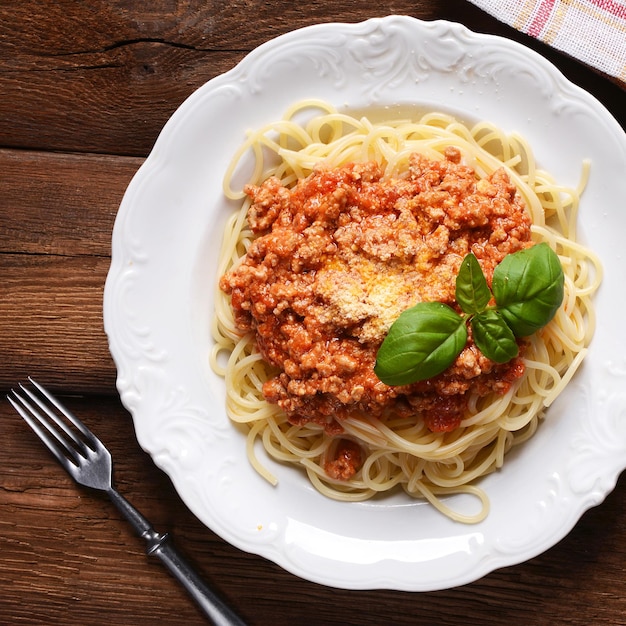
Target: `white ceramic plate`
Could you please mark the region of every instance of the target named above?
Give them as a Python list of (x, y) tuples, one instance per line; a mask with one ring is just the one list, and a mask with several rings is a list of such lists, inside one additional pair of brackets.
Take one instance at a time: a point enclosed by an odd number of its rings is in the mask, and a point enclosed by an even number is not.
[[(151, 154), (132, 181), (123, 200), (114, 228), (112, 263), (104, 294), (104, 322), (118, 371), (117, 385), (123, 402), (132, 414), (139, 443), (169, 475), (183, 500), (202, 522), (234, 546), (264, 556), (304, 579), (342, 588), (387, 588), (418, 591), (447, 588), (473, 581), (495, 568), (515, 564), (541, 553), (565, 536), (586, 509), (602, 501), (626, 464), (626, 370), (622, 325), (626, 263), (624, 259), (626, 136), (617, 123), (596, 100), (566, 80), (552, 65), (533, 52), (511, 41), (472, 33), (460, 25), (394, 16), (355, 24), (329, 24), (310, 27), (277, 38), (254, 51), (233, 70), (208, 82), (185, 101), (165, 126)], [(491, 500), (491, 515), (479, 525), (465, 526), (444, 518), (428, 505), (397, 495), (373, 503), (349, 504), (333, 502), (315, 492), (300, 471), (268, 462), (281, 481), (273, 489), (250, 468), (244, 450), (244, 436), (226, 419), (223, 383), (208, 367), (216, 260), (223, 224), (234, 207), (222, 197), (221, 184), (225, 166), (244, 137), (244, 131), (278, 118), (293, 101), (309, 97), (325, 99), (347, 110), (400, 106), (451, 111), (466, 120), (485, 119), (527, 136), (541, 165), (565, 184), (576, 185), (584, 157), (592, 160), (592, 173), (580, 212), (580, 236), (601, 255), (607, 273), (597, 298), (598, 328), (587, 360), (565, 393), (551, 408), (537, 435), (508, 459), (503, 470), (481, 481)], [(455, 507), (472, 507), (472, 503), (456, 497)]]

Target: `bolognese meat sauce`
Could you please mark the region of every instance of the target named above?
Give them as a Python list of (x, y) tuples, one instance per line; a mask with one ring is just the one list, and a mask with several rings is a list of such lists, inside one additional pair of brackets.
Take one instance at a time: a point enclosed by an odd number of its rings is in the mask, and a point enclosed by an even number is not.
[(247, 186), (245, 190), (252, 201), (248, 214), (249, 225), (256, 236), (242, 262), (222, 277), (219, 287), (231, 295), (236, 325), (243, 332), (254, 331), (259, 351), (278, 373), (264, 385), (263, 394), (269, 402), (279, 404), (293, 424), (321, 423), (329, 434), (342, 432), (341, 421), (349, 416), (372, 415), (383, 419), (388, 415), (414, 416), (434, 431), (451, 431), (460, 424), (470, 392), (484, 395), (494, 392), (505, 393), (525, 369), (520, 357), (499, 365), (483, 356), (471, 339), (451, 367), (435, 378), (404, 386), (386, 386), (373, 372), (377, 351), (391, 325), (402, 311), (421, 301), (441, 301), (458, 309), (454, 298), (456, 274), (465, 255), (471, 252), (476, 256), (490, 285), (494, 267), (508, 254), (530, 245), (530, 218), (519, 194), (503, 169), (480, 181), (472, 169), (462, 164), (459, 150), (448, 147), (443, 160), (431, 160), (417, 153), (411, 156), (407, 176), (387, 179), (375, 161), (330, 168), (321, 166), (292, 188), (285, 188), (277, 178), (270, 178), (259, 186)]

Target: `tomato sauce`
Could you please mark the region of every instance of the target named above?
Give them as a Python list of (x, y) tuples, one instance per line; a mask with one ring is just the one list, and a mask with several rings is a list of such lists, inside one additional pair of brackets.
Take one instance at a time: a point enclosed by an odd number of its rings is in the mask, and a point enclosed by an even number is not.
[[(372, 415), (382, 419), (391, 414), (421, 418), (432, 431), (451, 431), (460, 424), (469, 394), (505, 393), (525, 369), (520, 357), (499, 366), (480, 353), (470, 337), (467, 345), (450, 368), (436, 377), (410, 385), (394, 387), (383, 384), (373, 372), (377, 351), (395, 318), (405, 309), (421, 301), (440, 301), (459, 309), (454, 298), (456, 276), (464, 256), (473, 251), (490, 285), (494, 267), (508, 254), (530, 245), (530, 219), (521, 197), (503, 169), (480, 181), (472, 169), (462, 164), (459, 151), (449, 147), (443, 160), (432, 160), (417, 154), (412, 155), (406, 177), (386, 178), (376, 162), (356, 163), (334, 168), (320, 167), (289, 190), (276, 177), (245, 189), (252, 201), (247, 218), (256, 237), (241, 264), (223, 276), (219, 286), (231, 296), (236, 325), (243, 332), (254, 331), (260, 353), (278, 371), (262, 390), (268, 402), (279, 404), (293, 424), (317, 422), (331, 434), (342, 433), (341, 421), (349, 416)], [(338, 476), (346, 473), (341, 462), (335, 469)], [(357, 458), (353, 451), (345, 458)]]

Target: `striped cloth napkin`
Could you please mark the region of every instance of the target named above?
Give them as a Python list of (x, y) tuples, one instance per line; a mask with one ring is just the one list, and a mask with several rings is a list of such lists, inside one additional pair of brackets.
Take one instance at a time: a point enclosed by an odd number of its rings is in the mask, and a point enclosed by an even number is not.
[(530, 36), (538, 39), (549, 45), (626, 84), (626, 0), (469, 0), (473, 3), (501, 21)]

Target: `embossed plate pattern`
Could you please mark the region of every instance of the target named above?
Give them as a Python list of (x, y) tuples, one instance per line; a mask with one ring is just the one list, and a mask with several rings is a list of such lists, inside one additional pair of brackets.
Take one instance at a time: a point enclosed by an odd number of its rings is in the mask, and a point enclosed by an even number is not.
[[(448, 588), (472, 581), (496, 568), (521, 562), (551, 547), (569, 531), (586, 509), (602, 501), (626, 464), (626, 363), (619, 338), (626, 271), (622, 240), (626, 219), (617, 202), (625, 197), (626, 137), (616, 122), (596, 100), (566, 80), (554, 67), (532, 51), (507, 40), (472, 33), (457, 24), (393, 16), (354, 24), (325, 24), (290, 33), (259, 47), (231, 71), (208, 82), (185, 101), (164, 128), (152, 152), (129, 185), (115, 223), (111, 266), (105, 289), (104, 322), (118, 371), (117, 385), (123, 402), (133, 415), (138, 441), (170, 476), (183, 500), (203, 523), (235, 546), (263, 556), (305, 579), (343, 588), (389, 588), (415, 591)], [(490, 516), (475, 527), (450, 522), (424, 503), (410, 501), (401, 494), (375, 502), (352, 504), (333, 503), (316, 493), (298, 471), (269, 463), (281, 482), (273, 489), (250, 469), (244, 450), (244, 436), (225, 418), (223, 382), (210, 371), (207, 360), (211, 340), (209, 331), (217, 253), (225, 218), (235, 208), (221, 196), (221, 183), (226, 164), (243, 139), (245, 130), (278, 118), (293, 101), (308, 97), (325, 99), (346, 110), (389, 107), (448, 110), (467, 120), (486, 119), (528, 138), (542, 167), (552, 171), (563, 184), (576, 185), (584, 157), (592, 160), (592, 173), (580, 212), (580, 234), (601, 256), (607, 273), (597, 298), (598, 328), (587, 360), (532, 440), (511, 455), (503, 470), (481, 481), (491, 500)], [(470, 510), (474, 503), (457, 496), (453, 505)]]

